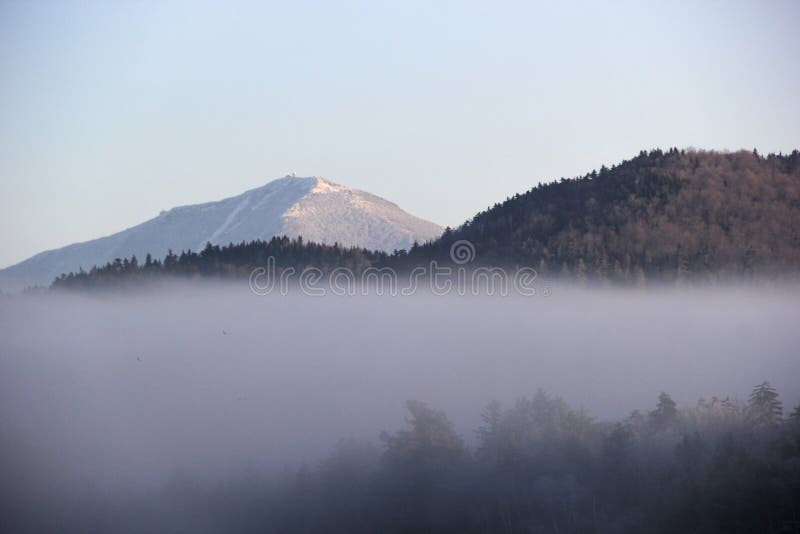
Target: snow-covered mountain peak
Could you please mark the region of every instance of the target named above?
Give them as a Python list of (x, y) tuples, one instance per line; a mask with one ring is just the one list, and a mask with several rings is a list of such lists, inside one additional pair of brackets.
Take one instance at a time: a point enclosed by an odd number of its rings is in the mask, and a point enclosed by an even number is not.
[(162, 258), (170, 248), (176, 252), (188, 249), (199, 250), (208, 242), (223, 245), (258, 239), (268, 239), (277, 235), (300, 236), (309, 241), (390, 251), (410, 247), (413, 242), (423, 242), (439, 236), (443, 230), (440, 226), (410, 215), (395, 204), (375, 195), (339, 184), (319, 176), (299, 177), (293, 173), (232, 197), (208, 203), (180, 206), (161, 212), (157, 217), (113, 235), (44, 252), (9, 268), (0, 270), (0, 290), (15, 290), (32, 284), (48, 284), (58, 275), (134, 255), (142, 259), (149, 253), (156, 258)]
[(312, 188), (311, 193), (333, 193), (340, 192), (346, 190), (350, 190), (350, 188), (341, 185), (330, 181), (322, 177), (314, 176), (316, 177), (311, 177), (316, 181), (316, 185)]

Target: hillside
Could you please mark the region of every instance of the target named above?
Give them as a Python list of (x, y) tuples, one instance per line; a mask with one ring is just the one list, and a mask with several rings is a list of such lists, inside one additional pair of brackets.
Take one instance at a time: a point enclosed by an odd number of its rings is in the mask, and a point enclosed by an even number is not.
[(445, 259), (454, 240), (467, 239), (476, 246), (476, 263), (487, 265), (530, 265), (549, 275), (568, 275), (587, 279), (680, 278), (709, 279), (731, 275), (776, 275), (800, 270), (800, 154), (762, 156), (748, 152), (725, 153), (675, 150), (645, 152), (610, 169), (604, 167), (581, 177), (540, 185), (481, 212), (458, 229), (447, 231), (439, 241), (412, 251), (408, 261), (415, 264), (422, 258)]

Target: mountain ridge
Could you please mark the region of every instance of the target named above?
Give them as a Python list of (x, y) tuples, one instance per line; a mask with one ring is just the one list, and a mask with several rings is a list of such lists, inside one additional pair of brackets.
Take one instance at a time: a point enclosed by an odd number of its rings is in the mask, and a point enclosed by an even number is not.
[(42, 252), (0, 271), (0, 290), (17, 290), (30, 285), (48, 284), (60, 274), (89, 268), (120, 258), (150, 254), (155, 257), (164, 257), (168, 251), (199, 250), (208, 242), (215, 244), (239, 243), (281, 235), (304, 238), (325, 244), (360, 247), (390, 252), (396, 249), (408, 249), (414, 242), (434, 239), (443, 230), (440, 226), (407, 213), (394, 203), (367, 192), (345, 186), (318, 176), (302, 177), (287, 175), (237, 195), (210, 202), (178, 206), (161, 212), (158, 216), (110, 235)]
[(362, 249), (347, 249), (287, 238), (251, 242), (225, 247), (207, 247), (199, 254), (180, 254), (143, 267), (130, 261), (98, 266), (96, 271), (60, 277), (53, 287), (93, 288), (163, 276), (245, 276), (273, 256), (279, 268), (301, 270), (310, 265), (328, 273), (343, 266), (359, 273), (371, 267), (389, 267), (401, 273), (432, 264), (465, 263), (451, 256), (454, 247), (467, 241), (472, 249), (467, 267), (535, 268), (540, 276), (603, 284), (641, 284), (646, 281), (715, 283), (722, 280), (761, 279), (767, 280), (796, 279), (800, 273), (800, 153), (760, 155), (754, 151), (722, 152), (671, 149), (644, 151), (620, 164), (578, 177), (543, 183), (480, 212), (455, 229), (448, 228), (440, 237), (395, 254), (375, 253)]
[(534, 266), (543, 275), (565, 275), (587, 280), (627, 280), (648, 278), (713, 280), (721, 276), (779, 275), (800, 272), (800, 153), (759, 155), (756, 151), (722, 152), (672, 149), (644, 151), (614, 166), (577, 177), (540, 184), (523, 193), (516, 194), (479, 213), (454, 230), (446, 231), (442, 237), (413, 251), (405, 261), (413, 263), (422, 258), (446, 259), (452, 242), (467, 239), (475, 248), (477, 265)]

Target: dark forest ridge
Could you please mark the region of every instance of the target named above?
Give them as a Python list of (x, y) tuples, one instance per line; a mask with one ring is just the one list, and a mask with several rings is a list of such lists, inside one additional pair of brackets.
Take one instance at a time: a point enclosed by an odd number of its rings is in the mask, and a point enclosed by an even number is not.
[(745, 151), (729, 153), (675, 149), (644, 152), (611, 168), (603, 167), (584, 176), (542, 184), (479, 213), (456, 229), (449, 229), (436, 240), (391, 254), (278, 238), (224, 246), (208, 246), (199, 253), (188, 251), (157, 261), (120, 260), (89, 272), (62, 276), (53, 284), (57, 287), (79, 287), (164, 274), (193, 275), (246, 275), (255, 267), (263, 266), (268, 256), (275, 256), (279, 268), (313, 266), (326, 271), (343, 266), (358, 272), (370, 266), (395, 268), (404, 271), (433, 260), (448, 262), (451, 245), (462, 238), (475, 245), (476, 257), (471, 265), (536, 268), (542, 275), (570, 277), (583, 281), (640, 282), (647, 280), (674, 281), (686, 280), (713, 281), (722, 277), (780, 277), (800, 272), (800, 153), (763, 155)]
[(763, 156), (745, 151), (726, 153), (671, 149), (645, 152), (610, 169), (603, 167), (582, 177), (540, 185), (476, 215), (458, 229), (447, 233), (428, 248), (445, 250), (453, 240), (466, 239), (475, 245), (479, 263), (535, 266), (545, 273), (571, 274), (579, 277), (619, 279), (645, 275), (672, 278), (683, 276), (714, 277), (718, 275), (771, 274), (797, 271), (800, 266), (800, 153)]

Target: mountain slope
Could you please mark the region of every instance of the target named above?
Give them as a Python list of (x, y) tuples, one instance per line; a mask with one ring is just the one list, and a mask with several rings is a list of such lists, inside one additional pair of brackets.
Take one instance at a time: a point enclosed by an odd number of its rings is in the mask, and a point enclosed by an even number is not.
[(762, 156), (746, 151), (727, 153), (673, 150), (645, 152), (610, 169), (605, 168), (582, 177), (540, 185), (476, 215), (473, 219), (433, 243), (413, 250), (406, 260), (412, 264), (430, 258), (446, 258), (451, 244), (462, 238), (475, 245), (476, 263), (487, 265), (530, 265), (547, 274), (564, 274), (589, 279), (681, 278), (708, 279), (730, 275), (774, 275), (800, 272), (800, 154)]
[(148, 252), (157, 258), (164, 257), (169, 250), (200, 249), (207, 243), (224, 244), (268, 238), (277, 235), (299, 236), (316, 242), (389, 251), (409, 248), (415, 241), (423, 242), (441, 235), (442, 227), (410, 215), (394, 204), (374, 195), (337, 184), (318, 177), (299, 178), (287, 176), (237, 196), (214, 202), (173, 208), (148, 221), (113, 235), (44, 252), (0, 272), (0, 289), (13, 290), (36, 284), (49, 284), (58, 274), (76, 271), (134, 255), (143, 258)]

